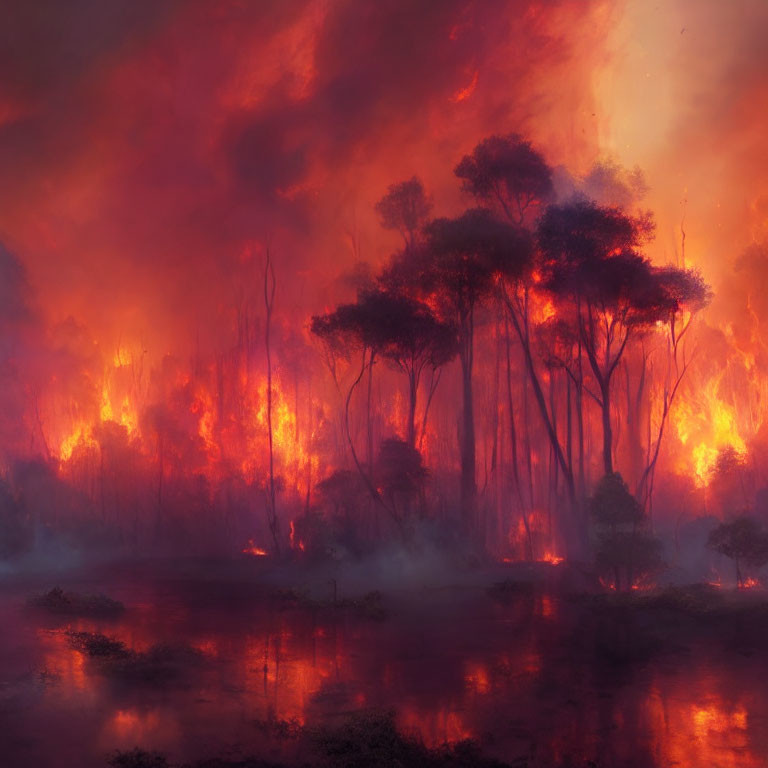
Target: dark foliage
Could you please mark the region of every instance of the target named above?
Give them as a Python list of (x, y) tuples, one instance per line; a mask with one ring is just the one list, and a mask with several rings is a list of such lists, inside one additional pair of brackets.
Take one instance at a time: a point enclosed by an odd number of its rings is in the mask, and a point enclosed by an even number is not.
[(647, 521), (641, 506), (631, 494), (619, 473), (614, 473), (603, 476), (589, 502), (589, 509), (597, 528), (595, 555), (595, 565), (600, 575), (613, 580), (616, 590), (631, 588), (638, 580), (651, 575), (662, 566), (662, 543), (647, 528)]
[(86, 632), (68, 632), (71, 646), (95, 661), (100, 672), (107, 676), (129, 682), (163, 685), (176, 680), (180, 680), (193, 668), (198, 667), (202, 660), (202, 653), (186, 645), (156, 644), (143, 653), (129, 649), (123, 642), (98, 633)]
[(616, 589), (629, 588), (637, 583), (637, 579), (652, 574), (660, 568), (663, 562), (661, 541), (649, 532), (642, 531), (615, 531), (598, 534), (598, 544), (595, 555), (595, 563), (598, 571), (610, 576), (614, 576)]
[(158, 752), (149, 752), (136, 748), (129, 751), (116, 752), (107, 759), (107, 764), (113, 768), (169, 768), (169, 764), (166, 757), (162, 754)]
[(121, 641), (113, 639), (99, 633), (81, 631), (77, 632), (73, 631), (68, 633), (70, 643), (72, 647), (90, 657), (95, 658), (118, 660), (129, 658), (133, 652), (127, 649), (126, 645)]
[(361, 480), (358, 473), (343, 469), (338, 469), (316, 484), (315, 492), (321, 504), (335, 516), (351, 517), (367, 495), (367, 490)]
[(597, 525), (611, 529), (622, 527), (635, 527), (643, 521), (643, 511), (640, 505), (630, 492), (620, 473), (612, 473), (601, 478), (596, 487), (589, 503), (590, 512)]
[[(475, 741), (464, 741), (432, 749), (427, 748), (418, 737), (398, 731), (393, 712), (375, 710), (356, 713), (340, 726), (312, 729), (288, 725), (287, 738), (303, 738), (312, 756), (308, 759), (289, 764), (271, 762), (257, 757), (209, 758), (183, 764), (180, 768), (312, 768), (513, 768), (512, 764), (501, 762), (483, 755)], [(135, 749), (128, 752), (117, 752), (107, 760), (111, 768), (169, 768), (167, 757), (159, 753)], [(515, 762), (515, 768), (524, 768), (526, 762)]]
[(382, 441), (377, 464), (377, 478), (384, 497), (389, 500), (392, 506), (399, 509), (407, 508), (419, 494), (429, 474), (424, 464), (420, 453), (406, 442), (395, 438), (391, 438)]
[(336, 768), (423, 768), (504, 768), (504, 763), (482, 756), (475, 742), (464, 742), (432, 750), (428, 749), (416, 736), (405, 735), (397, 730), (393, 712), (372, 711), (357, 714), (341, 727), (316, 731), (312, 737), (316, 752), (320, 755), (321, 765)]
[(56, 586), (47, 593), (30, 598), (29, 604), (34, 607), (46, 610), (52, 613), (73, 616), (85, 616), (104, 617), (117, 616), (124, 612), (125, 608), (123, 604), (104, 595), (83, 595), (73, 592), (67, 592)]
[(0, 479), (0, 560), (18, 556), (28, 551), (32, 547), (33, 535), (31, 522), (23, 505), (16, 497), (6, 481)]
[(743, 583), (743, 575), (741, 571), (741, 565), (758, 568), (768, 563), (768, 534), (756, 519), (743, 514), (730, 522), (722, 523), (710, 533), (707, 545), (715, 551), (733, 560), (736, 568), (737, 582), (740, 587)]
[(522, 274), (531, 263), (533, 243), (526, 232), (495, 217), (491, 211), (481, 208), (474, 208), (453, 219), (443, 218), (435, 219), (425, 227), (425, 243), (414, 252), (404, 252), (395, 257), (382, 276), (382, 283), (397, 292), (429, 296), (440, 300), (446, 319), (456, 321), (455, 314), (476, 304), (491, 292), (497, 275), (501, 274), (515, 276)]
[(493, 135), (480, 142), (470, 155), (465, 155), (453, 171), (462, 181), (462, 188), (480, 201), (500, 207), (506, 217), (523, 224), (527, 212), (538, 208), (552, 197), (553, 190), (551, 170), (541, 155), (528, 142), (515, 133), (502, 136)]
[(387, 192), (381, 200), (374, 206), (379, 218), (384, 229), (397, 230), (403, 237), (407, 248), (414, 245), (417, 234), (428, 219), (432, 209), (432, 203), (425, 191), (422, 182), (416, 175), (408, 180), (389, 186)]

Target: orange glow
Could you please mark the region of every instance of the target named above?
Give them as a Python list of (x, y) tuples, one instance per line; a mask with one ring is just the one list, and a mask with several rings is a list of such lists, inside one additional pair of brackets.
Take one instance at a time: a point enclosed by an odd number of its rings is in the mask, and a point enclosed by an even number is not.
[(683, 448), (678, 459), (678, 470), (682, 472), (692, 471), (699, 488), (707, 484), (720, 451), (726, 448), (732, 448), (739, 454), (744, 454), (746, 450), (746, 443), (739, 430), (736, 408), (722, 400), (718, 393), (722, 377), (720, 373), (702, 386), (697, 386), (689, 397), (682, 399), (673, 412), (672, 420)]
[(451, 102), (458, 103), (466, 100), (473, 94), (477, 85), (479, 76), (479, 71), (476, 70), (470, 83), (466, 86), (456, 91), (451, 98)]
[[(129, 438), (135, 437), (138, 433), (138, 414), (136, 405), (126, 391), (124, 385), (120, 386), (118, 381), (124, 378), (122, 369), (127, 369), (131, 363), (123, 362), (120, 353), (116, 353), (110, 366), (105, 369), (100, 387), (100, 395), (97, 414), (92, 420), (78, 419), (61, 440), (58, 449), (58, 455), (61, 461), (66, 462), (71, 459), (74, 451), (79, 448), (89, 450), (97, 449), (99, 444), (95, 436), (96, 428), (107, 423), (118, 424), (124, 428)], [(73, 404), (73, 413), (78, 411), (77, 404)]]
[(289, 527), (289, 540), (291, 549), (297, 549), (302, 552), (305, 551), (305, 546), (304, 542), (300, 539), (297, 540), (295, 529), (295, 521), (291, 519)]
[(457, 709), (451, 709), (446, 706), (436, 710), (422, 710), (413, 705), (407, 704), (399, 708), (397, 719), (400, 728), (407, 732), (412, 731), (419, 734), (427, 746), (434, 747), (449, 743), (454, 743), (472, 738), (475, 734), (474, 730), (468, 725), (463, 712)]
[[(224, 470), (223, 462), (237, 466), (246, 482), (264, 482), (268, 467), (268, 441), (266, 376), (241, 378), (244, 425), (234, 425), (229, 417), (222, 418), (210, 380), (204, 376), (194, 381), (185, 372), (176, 376), (156, 420), (140, 419), (141, 408), (146, 405), (137, 385), (131, 382), (136, 374), (122, 352), (105, 371), (98, 387), (100, 394), (98, 402), (91, 410), (74, 401), (65, 411), (56, 411), (44, 424), (48, 442), (57, 446), (55, 452), (63, 471), (80, 456), (97, 456), (104, 443), (112, 438), (102, 430), (111, 425), (118, 425), (137, 455), (150, 462), (157, 459), (161, 440), (167, 444), (166, 432), (181, 439), (180, 430), (190, 430), (189, 439), (194, 440), (198, 468), (213, 484), (220, 479)], [(306, 494), (307, 487), (320, 473), (320, 456), (312, 449), (317, 437), (317, 424), (306, 424), (307, 402), (298, 403), (283, 391), (279, 377), (273, 379), (273, 401), (272, 424), (276, 476), (283, 487), (301, 496)], [(313, 400), (311, 408), (322, 420), (323, 405)], [(178, 413), (176, 399), (179, 405), (186, 404), (186, 413)]]
[(70, 647), (65, 634), (61, 632), (38, 630), (37, 635), (44, 649), (42, 665), (45, 670), (59, 679), (64, 686), (71, 689), (81, 691), (91, 690), (95, 687), (92, 678), (87, 674), (85, 657)]
[(667, 700), (664, 704), (656, 692), (649, 697), (647, 706), (658, 747), (659, 753), (665, 764), (675, 764), (697, 766), (721, 766), (725, 768), (756, 768), (763, 764), (763, 759), (748, 750), (748, 736), (749, 718), (747, 709), (741, 701), (731, 701), (712, 693), (704, 694), (701, 701), (691, 701), (689, 696), (685, 701)]
[(540, 597), (537, 603), (537, 613), (544, 618), (553, 618), (556, 614), (556, 601), (550, 596), (545, 594)]
[(491, 689), (490, 675), (487, 669), (484, 665), (477, 663), (467, 663), (464, 677), (465, 685), (476, 693), (483, 694), (489, 693)]
[(243, 549), (242, 552), (244, 554), (261, 557), (269, 555), (268, 554), (267, 550), (256, 546), (251, 538), (248, 540), (248, 546)]

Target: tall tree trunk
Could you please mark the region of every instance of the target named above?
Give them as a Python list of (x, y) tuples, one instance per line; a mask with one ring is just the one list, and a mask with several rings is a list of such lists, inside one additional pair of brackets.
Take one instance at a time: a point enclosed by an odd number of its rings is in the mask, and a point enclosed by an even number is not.
[(576, 495), (575, 483), (553, 423), (535, 366), (531, 347), (528, 321), (527, 290), (522, 303), (518, 297), (512, 298), (505, 293), (504, 297), (508, 308), (508, 313), (522, 348), (527, 372), (527, 379), (531, 384), (536, 402), (552, 449), (562, 474), (567, 494), (570, 518), (563, 521), (572, 535), (567, 536), (566, 540), (575, 544), (570, 553), (578, 555), (584, 552), (587, 545), (586, 529), (583, 523), (579, 501)]
[(427, 398), (422, 418), (419, 436), (418, 447), (419, 451), (423, 451), (423, 445), (427, 429), (428, 416), (431, 404), (442, 374), (442, 369), (438, 369), (432, 368), (430, 374), (430, 380)]
[(462, 411), (462, 427), (460, 444), (461, 464), (461, 483), (460, 494), (464, 524), (467, 533), (475, 533), (476, 500), (477, 490), (475, 474), (476, 460), (475, 430), (473, 400), (472, 372), (473, 366), (473, 343), (472, 310), (468, 309), (462, 319), (460, 357), (462, 373), (462, 390), (463, 394)]
[[(510, 337), (508, 320), (505, 319), (506, 364), (507, 384), (507, 405), (509, 413), (509, 422), (512, 472), (515, 489), (518, 499), (519, 508), (526, 535), (526, 559), (533, 560), (533, 543), (527, 511), (523, 496), (519, 474), (518, 459), (517, 435), (512, 388)], [(527, 387), (527, 381), (524, 381), (523, 385)]]
[(411, 448), (416, 448), (416, 436), (415, 419), (417, 403), (418, 389), (418, 383), (415, 370), (411, 370), (408, 375), (409, 383), (409, 398), (407, 424), (407, 434), (406, 441)]
[(532, 510), (535, 506), (533, 469), (531, 435), (531, 425), (529, 399), (529, 382), (528, 377), (524, 377), (523, 386), (523, 446), (526, 458), (527, 484), (528, 506), (528, 510)]
[(603, 437), (603, 451), (604, 471), (607, 475), (613, 473), (613, 468), (612, 445), (613, 440), (611, 419), (610, 380), (606, 377), (601, 387), (601, 397)]
[(375, 353), (371, 349), (370, 358), (370, 364), (368, 372), (367, 392), (366, 413), (367, 457), (367, 470), (370, 477), (373, 477), (374, 457), (374, 441), (373, 428), (372, 405), (373, 371), (373, 367), (375, 360)]
[(572, 445), (573, 439), (572, 412), (572, 384), (570, 376), (566, 373), (565, 377), (566, 385), (566, 457), (570, 472), (574, 475), (573, 462), (573, 449)]
[(272, 417), (273, 405), (271, 342), (271, 321), (276, 285), (275, 277), (269, 249), (267, 249), (264, 276), (264, 296), (266, 317), (265, 322), (265, 345), (267, 365), (267, 416), (269, 459), (268, 514), (268, 522), (274, 545), (275, 553), (279, 553), (280, 548), (279, 537), (279, 527), (276, 509), (276, 494), (274, 468), (274, 441)]
[(528, 377), (549, 439), (565, 479), (569, 500), (574, 511), (576, 510), (575, 486), (571, 475), (555, 428), (553, 424), (539, 378), (535, 370), (528, 329), (527, 310), (523, 309), (522, 322), (518, 316), (512, 303), (508, 297), (506, 298), (510, 317), (523, 350)]
[(576, 389), (577, 419), (578, 445), (578, 480), (579, 486), (578, 491), (579, 499), (582, 500), (586, 497), (586, 490), (587, 484), (585, 462), (585, 441), (583, 397), (583, 370), (581, 341), (579, 339), (577, 363), (579, 372), (578, 377), (578, 385)]

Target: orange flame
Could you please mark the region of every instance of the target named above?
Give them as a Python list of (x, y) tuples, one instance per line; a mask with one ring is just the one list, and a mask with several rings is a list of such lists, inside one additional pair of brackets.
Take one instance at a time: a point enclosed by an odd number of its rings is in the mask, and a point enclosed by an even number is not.
[(256, 546), (253, 539), (248, 539), (248, 546), (243, 549), (241, 553), (246, 554), (253, 556), (263, 557), (268, 555), (268, 552), (264, 549)]
[(699, 487), (706, 486), (721, 450), (730, 447), (742, 455), (746, 450), (746, 442), (739, 429), (736, 408), (719, 397), (719, 391), (722, 373), (701, 387), (697, 387), (695, 394), (680, 402), (673, 412), (672, 419), (680, 441), (687, 451), (681, 452), (678, 463), (678, 470), (684, 472), (692, 472)]

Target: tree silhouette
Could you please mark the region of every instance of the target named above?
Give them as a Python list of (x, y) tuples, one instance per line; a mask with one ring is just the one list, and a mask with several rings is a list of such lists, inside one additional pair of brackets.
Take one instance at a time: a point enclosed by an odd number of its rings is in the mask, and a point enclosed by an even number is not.
[(422, 494), (424, 484), (429, 474), (423, 464), (421, 454), (414, 448), (402, 440), (391, 438), (382, 441), (377, 463), (377, 482), (403, 538), (406, 542), (410, 536), (408, 520), (413, 510), (414, 501)]
[[(344, 416), (345, 431), (354, 463), (366, 480), (375, 498), (379, 496), (372, 485), (371, 475), (373, 464), (372, 391), (372, 377), (373, 367), (388, 337), (385, 324), (390, 320), (387, 310), (388, 302), (382, 291), (373, 289), (362, 292), (355, 303), (339, 305), (333, 312), (313, 317), (310, 326), (312, 333), (319, 337), (334, 354), (340, 354), (348, 360), (355, 351), (361, 354), (360, 371), (346, 392)], [(356, 451), (350, 428), (350, 406), (353, 394), (366, 372), (368, 372), (368, 387), (366, 407), (367, 469), (363, 469)]]
[(569, 204), (549, 207), (538, 225), (538, 240), (542, 258), (541, 267), (543, 285), (560, 301), (570, 301), (574, 307), (580, 341), (598, 390), (592, 394), (602, 412), (604, 472), (608, 475), (613, 474), (613, 434), (611, 418), (611, 401), (613, 377), (629, 343), (637, 331), (667, 317), (676, 307), (675, 299), (664, 287), (662, 276), (637, 250), (653, 232), (650, 219), (632, 217), (615, 208), (601, 206), (588, 201), (578, 200)]
[(637, 493), (650, 511), (655, 473), (667, 421), (681, 384), (687, 372), (691, 358), (687, 353), (683, 343), (695, 317), (711, 300), (711, 290), (697, 270), (666, 266), (654, 269), (655, 278), (662, 295), (660, 305), (662, 310), (659, 319), (663, 324), (666, 332), (666, 360), (660, 402), (660, 411), (657, 430), (653, 440), (649, 443), (647, 463), (638, 483)]
[(458, 333), (458, 347), (462, 373), (462, 415), (460, 431), (461, 475), (461, 502), (467, 530), (474, 528), (475, 501), (477, 489), (475, 475), (475, 426), (473, 400), (474, 333), (476, 308), (493, 294), (498, 276), (506, 274), (520, 274), (531, 260), (532, 244), (527, 232), (500, 220), (486, 209), (470, 209), (456, 219), (438, 218), (426, 225), (424, 242), (420, 247), (397, 255), (382, 275), (382, 283), (398, 293), (431, 298), (443, 320), (454, 325)]
[(595, 564), (599, 571), (612, 574), (616, 590), (629, 589), (636, 583), (637, 578), (651, 573), (661, 566), (661, 543), (647, 528), (647, 519), (640, 504), (629, 491), (620, 474), (612, 473), (604, 476), (599, 482), (589, 503), (590, 511), (597, 528), (597, 544), (595, 554)]
[(420, 231), (428, 219), (432, 209), (432, 203), (425, 191), (422, 182), (415, 176), (408, 180), (389, 186), (386, 194), (375, 204), (375, 209), (380, 218), (381, 225), (386, 229), (397, 230), (403, 238), (406, 248), (412, 248)]
[(551, 170), (541, 155), (528, 142), (515, 133), (502, 136), (493, 135), (480, 142), (469, 155), (465, 155), (453, 172), (463, 181), (462, 188), (484, 204), (498, 207), (507, 219), (521, 225), (552, 198), (553, 192)]
[(711, 532), (707, 543), (708, 547), (734, 561), (738, 587), (743, 586), (744, 582), (741, 568), (742, 564), (753, 567), (760, 567), (768, 563), (768, 534), (755, 519), (746, 515), (741, 515), (730, 522), (721, 524)]
[(383, 313), (382, 344), (381, 355), (408, 377), (408, 409), (406, 429), (406, 443), (412, 448), (416, 448), (416, 424), (415, 420), (419, 388), (423, 372), (427, 368), (431, 369), (432, 374), (423, 421), (422, 429), (426, 428), (427, 413), (432, 396), (439, 380), (439, 370), (456, 356), (458, 349), (456, 328), (449, 323), (440, 321), (427, 306), (409, 297), (388, 292), (383, 294), (380, 306)]

